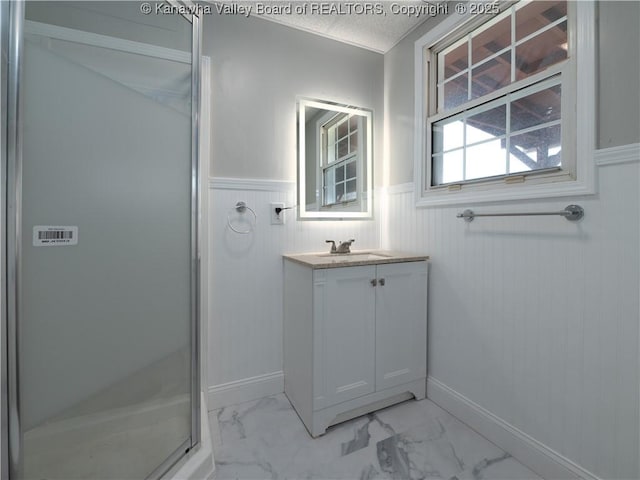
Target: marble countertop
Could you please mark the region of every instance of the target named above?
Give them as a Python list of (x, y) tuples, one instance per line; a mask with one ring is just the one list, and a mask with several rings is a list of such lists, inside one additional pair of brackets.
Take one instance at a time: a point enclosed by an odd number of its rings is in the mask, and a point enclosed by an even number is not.
[(423, 261), (428, 260), (429, 256), (412, 254), (402, 252), (383, 250), (355, 250), (348, 254), (331, 254), (327, 252), (287, 255), (283, 255), (284, 258), (314, 269), (318, 269), (337, 268), (349, 266), (360, 266), (384, 264)]

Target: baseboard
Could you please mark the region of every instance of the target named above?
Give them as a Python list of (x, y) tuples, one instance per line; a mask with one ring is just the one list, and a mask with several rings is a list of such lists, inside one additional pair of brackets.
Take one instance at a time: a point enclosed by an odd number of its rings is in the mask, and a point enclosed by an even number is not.
[(520, 462), (544, 478), (551, 480), (579, 479), (590, 480), (599, 480), (598, 477), (528, 435), (447, 386), (433, 377), (429, 377), (427, 381), (427, 397), (431, 400), (507, 452)]
[(208, 408), (212, 410), (280, 393), (284, 392), (284, 373), (281, 371), (271, 373), (239, 380), (209, 387), (208, 392)]

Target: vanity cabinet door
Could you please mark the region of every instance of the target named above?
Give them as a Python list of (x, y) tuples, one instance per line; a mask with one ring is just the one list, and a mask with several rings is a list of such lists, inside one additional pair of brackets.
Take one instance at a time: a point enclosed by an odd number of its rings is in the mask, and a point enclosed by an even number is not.
[(404, 263), (377, 265), (378, 285), (376, 289), (376, 390), (381, 390), (426, 377), (427, 311), (427, 262), (410, 262)]
[(375, 386), (375, 300), (376, 289), (371, 282), (376, 276), (376, 266), (361, 266), (320, 270), (314, 270), (314, 411), (374, 392)]

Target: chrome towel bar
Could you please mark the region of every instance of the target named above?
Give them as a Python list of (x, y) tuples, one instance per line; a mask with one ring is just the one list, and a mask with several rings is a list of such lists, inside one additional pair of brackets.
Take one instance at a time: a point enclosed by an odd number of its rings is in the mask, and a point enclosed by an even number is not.
[(477, 214), (468, 208), (462, 212), (457, 214), (457, 218), (464, 218), (466, 222), (471, 222), (476, 217), (505, 216), (547, 216), (552, 215), (565, 217), (568, 221), (577, 221), (584, 217), (584, 209), (578, 205), (568, 205), (564, 210), (553, 212), (535, 212), (513, 213), (499, 213)]

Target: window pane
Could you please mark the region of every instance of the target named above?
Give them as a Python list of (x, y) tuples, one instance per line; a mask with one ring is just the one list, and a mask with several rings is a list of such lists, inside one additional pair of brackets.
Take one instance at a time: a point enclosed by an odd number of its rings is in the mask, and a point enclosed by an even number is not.
[(554, 22), (567, 15), (567, 1), (536, 1), (529, 3), (516, 11), (516, 40), (520, 40), (525, 37)]
[(511, 83), (511, 66), (510, 62), (511, 54), (508, 52), (484, 63), (473, 69), (472, 86), (472, 98), (477, 98), (492, 92)]
[(356, 180), (354, 179), (355, 180), (351, 180), (346, 183), (346, 191), (348, 194), (351, 193), (355, 193), (356, 191)]
[(340, 139), (344, 137), (348, 134), (348, 123), (345, 118), (345, 120), (338, 124), (338, 138)]
[(458, 119), (453, 121), (449, 120), (441, 121), (433, 124), (432, 128), (433, 136), (432, 135), (433, 141), (432, 152), (437, 153), (454, 149), (463, 146), (464, 139), (463, 135), (464, 129), (463, 121)]
[(355, 161), (348, 163), (346, 166), (346, 179), (349, 179), (356, 178), (356, 162)]
[(357, 132), (355, 132), (350, 135), (349, 139), (350, 143), (349, 150), (350, 153), (356, 152), (358, 149), (358, 136)]
[[(514, 168), (522, 168), (518, 170), (511, 171), (523, 171), (555, 167), (561, 165), (561, 127), (558, 125), (529, 132), (525, 134), (518, 135), (511, 138), (510, 159), (510, 163), (514, 164)], [(518, 161), (514, 163), (514, 159)]]
[(475, 64), (484, 59), (511, 45), (511, 16), (507, 17), (476, 35), (472, 37), (472, 63)]
[(457, 150), (443, 155), (434, 155), (433, 160), (433, 185), (445, 184), (449, 183), (458, 182), (463, 180), (463, 150)]
[(335, 168), (335, 182), (342, 182), (344, 181), (344, 177), (345, 171), (344, 165), (341, 165)]
[(343, 201), (344, 193), (344, 183), (341, 183), (336, 185), (336, 202), (338, 202)]
[(334, 169), (330, 168), (325, 170), (324, 175), (324, 190), (325, 194), (324, 199), (324, 204), (330, 204), (335, 202), (335, 186)]
[(521, 155), (515, 155), (512, 153), (510, 153), (509, 160), (509, 173), (518, 173), (530, 171), (532, 170), (529, 159), (525, 161)]
[(567, 59), (567, 26), (566, 21), (551, 29), (541, 34), (516, 47), (516, 79), (521, 80), (561, 61)]
[(471, 144), (491, 139), (497, 137), (505, 135), (506, 131), (506, 105), (501, 105), (492, 109), (469, 117), (467, 120), (466, 143)]
[(338, 158), (341, 158), (349, 153), (349, 140), (348, 138), (344, 138), (338, 142)]
[(519, 130), (557, 120), (561, 119), (561, 86), (557, 85), (550, 88), (519, 99), (511, 102), (511, 112), (510, 119), (512, 132), (516, 132)]
[(467, 148), (466, 159), (466, 180), (506, 174), (506, 150), (503, 148), (504, 140), (495, 140)]
[(468, 42), (465, 42), (451, 51), (443, 55), (442, 63), (444, 70), (444, 79), (447, 79), (464, 70), (468, 67)]
[(354, 132), (357, 130), (358, 126), (358, 116), (354, 115), (352, 115), (349, 120), (349, 130), (350, 132)]
[(445, 83), (442, 88), (444, 89), (443, 93), (444, 99), (444, 109), (450, 109), (462, 104), (468, 100), (468, 74), (464, 74), (456, 78)]

